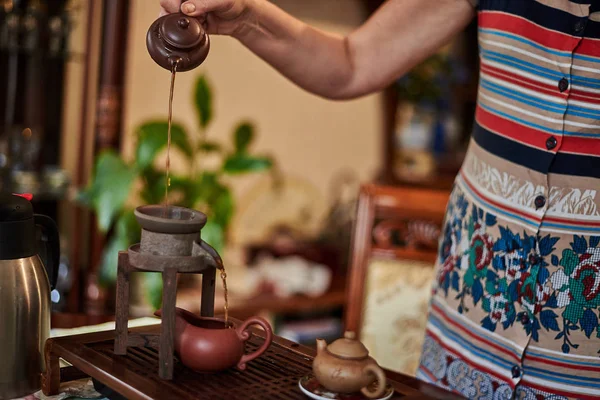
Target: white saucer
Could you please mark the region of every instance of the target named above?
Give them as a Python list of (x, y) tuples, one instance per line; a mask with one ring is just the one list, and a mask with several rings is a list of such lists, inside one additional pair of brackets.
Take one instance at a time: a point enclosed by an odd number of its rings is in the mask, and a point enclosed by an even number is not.
[[(298, 385), (301, 391), (307, 396), (316, 400), (388, 400), (394, 395), (394, 389), (389, 383), (387, 386), (386, 391), (382, 397), (375, 399), (369, 399), (361, 393), (357, 393), (348, 395), (331, 392), (324, 388), (323, 386), (319, 385), (313, 375), (307, 375), (299, 380)], [(319, 386), (313, 390), (309, 389), (308, 384), (317, 385)]]

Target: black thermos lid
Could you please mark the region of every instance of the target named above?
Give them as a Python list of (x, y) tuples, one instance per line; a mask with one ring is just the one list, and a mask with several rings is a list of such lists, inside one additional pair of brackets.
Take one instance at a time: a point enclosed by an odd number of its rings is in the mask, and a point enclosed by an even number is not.
[(7, 193), (0, 193), (0, 260), (16, 259), (30, 257), (37, 254), (34, 217), (32, 204), (26, 199), (19, 196)]

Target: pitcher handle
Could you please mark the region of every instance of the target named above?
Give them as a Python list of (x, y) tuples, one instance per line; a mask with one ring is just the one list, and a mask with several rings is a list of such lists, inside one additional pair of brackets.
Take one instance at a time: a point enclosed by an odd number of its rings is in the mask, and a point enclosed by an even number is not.
[(262, 327), (266, 333), (265, 341), (254, 353), (243, 355), (238, 364), (237, 368), (244, 371), (247, 363), (262, 355), (272, 343), (273, 333), (270, 324), (264, 319), (260, 317), (251, 317), (242, 324), (236, 331), (239, 338), (245, 343), (250, 337), (251, 333), (247, 330), (250, 325), (258, 325)]
[(60, 262), (60, 242), (58, 229), (56, 223), (48, 216), (38, 214), (34, 214), (34, 222), (37, 227), (41, 228), (42, 232), (46, 237), (45, 243), (44, 244), (47, 257), (44, 264), (48, 278), (51, 290), (55, 289), (57, 281)]
[(377, 365), (369, 364), (363, 369), (363, 373), (366, 373), (375, 375), (378, 384), (377, 389), (371, 390), (367, 387), (361, 389), (362, 394), (369, 398), (373, 399), (382, 397), (386, 389), (387, 382), (385, 374), (383, 370)]

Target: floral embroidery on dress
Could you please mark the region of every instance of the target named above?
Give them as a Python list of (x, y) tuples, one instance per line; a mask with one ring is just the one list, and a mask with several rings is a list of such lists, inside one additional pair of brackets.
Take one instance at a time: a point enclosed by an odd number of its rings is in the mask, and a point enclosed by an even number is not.
[[(557, 332), (555, 339), (564, 341), (561, 347), (563, 354), (580, 345), (571, 341), (570, 334), (574, 331), (583, 331), (588, 339), (593, 333), (600, 338), (600, 327), (598, 313), (600, 305), (600, 237), (589, 237), (589, 244), (584, 237), (575, 235), (569, 249), (564, 250), (561, 258), (554, 254), (559, 238), (551, 235), (539, 236), (530, 235), (526, 231), (516, 232), (505, 226), (497, 226), (497, 217), (473, 205), (469, 206), (464, 194), (456, 187), (450, 200), (439, 251), (439, 267), (434, 288), (435, 293), (441, 289), (446, 297), (451, 295), (460, 300), (457, 310), (460, 314), (470, 312), (465, 299), (470, 298), (475, 306), (482, 308), (488, 315), (480, 321), (481, 326), (493, 332), (499, 329), (507, 329), (518, 323), (537, 343), (540, 329)], [(551, 276), (548, 268), (550, 264), (558, 269)], [(489, 232), (491, 228), (497, 229), (499, 233), (496, 238)]]
[(589, 245), (584, 237), (576, 235), (570, 244), (571, 248), (563, 250), (562, 257), (559, 263), (560, 267), (550, 278), (551, 284), (554, 291), (552, 305), (556, 308), (564, 309), (561, 315), (563, 319), (563, 330), (557, 335), (555, 339), (563, 339), (562, 351), (568, 354), (572, 346), (577, 349), (578, 345), (571, 342), (568, 335), (574, 330), (582, 330), (589, 339), (595, 331), (597, 337), (600, 337), (600, 329), (598, 317), (598, 308), (600, 304), (600, 248), (598, 248), (600, 237), (589, 237)]

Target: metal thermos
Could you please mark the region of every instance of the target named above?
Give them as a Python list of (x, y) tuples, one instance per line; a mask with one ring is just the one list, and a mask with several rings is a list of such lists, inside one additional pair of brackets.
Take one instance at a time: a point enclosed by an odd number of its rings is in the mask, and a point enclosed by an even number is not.
[(0, 356), (0, 399), (10, 399), (27, 396), (39, 390), (41, 386), (41, 374), (45, 370), (44, 357), (44, 344), (50, 333), (51, 302), (50, 297), (51, 287), (55, 284), (59, 262), (59, 237), (57, 227), (51, 218), (41, 215), (34, 215), (32, 206), (28, 199), (12, 194), (0, 193)]

